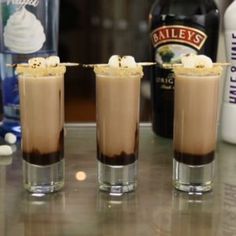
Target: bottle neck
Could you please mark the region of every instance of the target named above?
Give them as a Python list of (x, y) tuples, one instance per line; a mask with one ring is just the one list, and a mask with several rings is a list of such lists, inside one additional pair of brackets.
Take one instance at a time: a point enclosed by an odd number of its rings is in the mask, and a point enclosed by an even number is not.
[(212, 11), (216, 11), (217, 7), (214, 1), (215, 0), (157, 0), (154, 4), (151, 10), (151, 14), (156, 15), (157, 17), (161, 15), (177, 15), (186, 16), (201, 15), (205, 15)]

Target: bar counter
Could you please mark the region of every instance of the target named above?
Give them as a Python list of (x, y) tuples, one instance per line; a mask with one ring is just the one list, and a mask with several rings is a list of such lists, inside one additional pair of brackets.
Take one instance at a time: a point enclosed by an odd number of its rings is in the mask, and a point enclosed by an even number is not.
[(30, 194), (22, 188), (22, 169), (20, 145), (18, 145), (17, 150), (12, 157), (0, 157), (0, 236), (55, 236), (133, 236), (150, 236), (154, 235), (166, 236), (170, 235), (179, 236), (193, 235), (201, 236), (236, 235), (236, 146), (220, 142), (218, 144), (216, 155), (216, 169), (215, 182), (213, 191), (203, 195), (190, 195), (174, 190), (172, 186), (172, 141), (154, 135), (149, 124), (142, 124), (140, 132), (138, 187), (136, 191), (122, 196), (111, 196), (106, 193), (98, 191), (97, 178), (96, 147), (96, 130), (94, 124), (86, 125), (66, 124), (65, 147), (66, 177), (65, 186), (62, 191), (48, 195), (36, 194)]

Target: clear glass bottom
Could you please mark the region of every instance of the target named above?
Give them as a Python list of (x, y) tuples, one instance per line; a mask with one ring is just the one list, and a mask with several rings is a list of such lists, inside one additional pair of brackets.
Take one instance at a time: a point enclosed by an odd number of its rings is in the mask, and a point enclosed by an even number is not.
[(99, 189), (103, 191), (109, 192), (112, 195), (121, 195), (124, 193), (130, 192), (135, 190), (137, 185), (137, 161), (131, 164), (122, 166), (113, 166), (104, 164), (99, 161), (98, 162), (98, 175)]
[(208, 164), (197, 166), (188, 165), (177, 161), (173, 158), (173, 184), (176, 189), (186, 192), (194, 194), (195, 193), (202, 193), (207, 192), (212, 190), (214, 174), (214, 162), (212, 162)]
[(61, 161), (51, 165), (45, 166), (34, 165), (27, 162), (23, 160), (23, 182), (25, 189), (26, 189), (30, 192), (39, 193), (49, 193), (57, 191), (61, 189), (64, 185), (64, 160), (61, 160)]

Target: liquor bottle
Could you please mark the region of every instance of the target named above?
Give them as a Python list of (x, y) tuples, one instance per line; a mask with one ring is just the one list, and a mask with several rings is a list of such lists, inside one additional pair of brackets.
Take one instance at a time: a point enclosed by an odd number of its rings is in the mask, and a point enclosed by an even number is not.
[(21, 134), (20, 127), (19, 93), (18, 90), (18, 77), (16, 74), (14, 66), (6, 66), (7, 64), (12, 65), (27, 62), (29, 58), (34, 57), (53, 55), (57, 54), (58, 36), (59, 6), (59, 0), (4, 0), (0, 2), (0, 71), (2, 90), (3, 120), (0, 129), (0, 135), (4, 135), (7, 132), (15, 133), (19, 138)]
[(222, 106), (221, 134), (224, 141), (231, 143), (236, 144), (236, 86), (236, 24), (235, 26), (236, 18), (235, 14), (236, 10), (236, 1), (233, 1), (225, 11), (224, 20), (225, 39), (226, 47), (227, 61), (230, 62), (230, 66), (227, 69), (227, 75), (224, 92), (224, 100)]
[(197, 54), (204, 54), (208, 56), (214, 61), (216, 60), (218, 43), (219, 23), (219, 12), (214, 0), (156, 0), (151, 9), (149, 17), (149, 21), (152, 47), (152, 60), (157, 62), (157, 66), (153, 70), (151, 81), (152, 111), (152, 125), (154, 133), (163, 137), (169, 138), (173, 138), (174, 89), (174, 75), (171, 69), (163, 66), (162, 64), (179, 63), (181, 55), (190, 53)]

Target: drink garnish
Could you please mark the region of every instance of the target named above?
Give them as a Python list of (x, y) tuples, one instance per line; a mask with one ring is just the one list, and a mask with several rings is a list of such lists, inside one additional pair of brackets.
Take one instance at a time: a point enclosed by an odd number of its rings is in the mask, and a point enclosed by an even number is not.
[(41, 57), (37, 57), (29, 59), (28, 62), (29, 63), (10, 64), (6, 64), (6, 66), (10, 67), (14, 67), (18, 66), (23, 67), (40, 68), (52, 67), (63, 66), (78, 66), (79, 64), (80, 63), (66, 62), (60, 62), (60, 58), (57, 56), (50, 56), (46, 58)]
[(138, 66), (152, 66), (156, 64), (156, 62), (136, 62), (134, 58), (134, 57), (127, 55), (129, 56), (124, 56), (122, 57), (118, 55), (114, 55), (112, 56), (111, 56), (107, 64), (106, 63), (100, 64), (82, 64), (83, 67), (106, 67), (108, 66), (116, 68), (135, 68)]
[(213, 63), (211, 59), (211, 58), (208, 57), (204, 55), (186, 54), (181, 57), (181, 63), (177, 63), (171, 64), (173, 63), (167, 64), (162, 64), (163, 67), (166, 68), (180, 67), (189, 68), (210, 68), (218, 66), (227, 66), (231, 64), (225, 62), (221, 63)]
[[(16, 64), (16, 72), (19, 74), (25, 74), (36, 77), (40, 76), (55, 75), (60, 75), (65, 73), (66, 71), (66, 66), (78, 66), (78, 63), (62, 63), (60, 62), (60, 58), (56, 56), (51, 56), (46, 58), (40, 57), (30, 58), (27, 63), (20, 64)], [(13, 66), (15, 65), (10, 65)]]
[[(96, 67), (105, 67), (109, 65), (104, 63), (102, 64), (80, 64), (84, 67), (93, 67), (91, 68)], [(139, 66), (152, 66), (158, 64), (155, 62), (137, 62), (136, 64)]]
[(208, 57), (204, 55), (186, 54), (181, 57), (181, 64), (174, 64), (176, 65), (168, 68), (173, 68), (175, 74), (178, 74), (189, 75), (189, 79), (192, 76), (200, 76), (202, 78), (205, 76), (213, 75), (213, 76), (217, 75), (221, 75), (223, 70), (223, 66), (221, 65), (228, 65), (225, 63), (213, 63), (211, 59), (211, 58)]
[[(184, 66), (180, 63), (173, 63), (171, 64), (165, 63), (161, 65), (165, 68), (167, 68), (182, 67)], [(219, 63), (221, 62), (219, 62), (215, 62), (217, 63), (213, 63), (213, 66), (229, 66), (230, 64), (231, 63), (223, 62)]]

